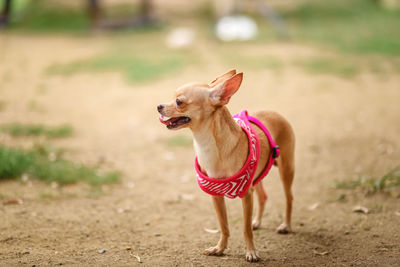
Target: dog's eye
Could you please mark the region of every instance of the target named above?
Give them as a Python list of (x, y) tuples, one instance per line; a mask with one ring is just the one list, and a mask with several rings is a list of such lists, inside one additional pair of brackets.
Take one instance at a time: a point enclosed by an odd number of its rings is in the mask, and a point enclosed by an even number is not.
[(176, 103), (178, 107), (179, 106), (183, 104), (183, 103), (180, 99), (176, 99)]

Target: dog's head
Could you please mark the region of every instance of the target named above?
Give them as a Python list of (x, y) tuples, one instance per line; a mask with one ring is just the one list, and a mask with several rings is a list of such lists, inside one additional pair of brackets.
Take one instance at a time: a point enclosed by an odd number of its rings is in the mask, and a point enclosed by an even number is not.
[(228, 103), (231, 97), (240, 87), (243, 77), (243, 73), (236, 74), (236, 70), (232, 70), (215, 79), (215, 80), (208, 84), (193, 83), (184, 85), (176, 90), (173, 102), (161, 104), (157, 106), (158, 112), (161, 114), (160, 121), (167, 126), (168, 129), (179, 129), (187, 127), (194, 129), (199, 126), (207, 118), (218, 108)]

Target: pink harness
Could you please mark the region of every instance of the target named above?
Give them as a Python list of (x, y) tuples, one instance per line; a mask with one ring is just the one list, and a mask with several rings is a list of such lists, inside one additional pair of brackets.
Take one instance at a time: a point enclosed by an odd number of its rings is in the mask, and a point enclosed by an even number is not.
[[(274, 142), (267, 128), (257, 119), (248, 115), (247, 110), (244, 110), (233, 116), (233, 117), (237, 124), (241, 126), (248, 136), (249, 144), (249, 155), (244, 165), (238, 173), (231, 177), (219, 179), (208, 177), (201, 172), (197, 157), (195, 159), (195, 169), (197, 173), (197, 180), (198, 184), (203, 191), (211, 195), (218, 196), (225, 196), (232, 199), (238, 196), (242, 198), (244, 196), (251, 184), (255, 185), (267, 175), (275, 160), (280, 155), (279, 147)], [(270, 145), (272, 149), (267, 163), (265, 168), (260, 175), (253, 182), (253, 178), (255, 174), (259, 160), (260, 154), (260, 142), (257, 134), (251, 125), (250, 122), (254, 123), (263, 130), (268, 139)]]

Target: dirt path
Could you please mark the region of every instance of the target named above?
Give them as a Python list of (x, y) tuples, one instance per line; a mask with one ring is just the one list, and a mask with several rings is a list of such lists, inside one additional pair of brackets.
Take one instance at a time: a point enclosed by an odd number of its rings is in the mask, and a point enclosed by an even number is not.
[[(57, 141), (49, 141), (53, 146), (66, 148), (68, 158), (88, 164), (95, 164), (101, 161), (106, 168), (121, 170), (124, 174), (121, 184), (103, 187), (103, 194), (82, 185), (54, 188), (34, 180), (24, 183), (17, 181), (1, 181), (0, 189), (0, 265), (44, 266), (48, 265), (151, 266), (322, 266), (396, 266), (400, 260), (400, 209), (398, 191), (367, 196), (359, 190), (344, 191), (333, 188), (333, 181), (353, 178), (364, 173), (379, 177), (398, 164), (400, 157), (400, 104), (400, 76), (395, 73), (376, 74), (364, 73), (350, 80), (326, 75), (311, 75), (288, 65), (282, 71), (241, 69), (245, 72), (245, 80), (238, 94), (229, 105), (233, 113), (245, 108), (252, 110), (266, 108), (278, 111), (292, 122), (297, 138), (297, 167), (294, 188), (293, 234), (282, 236), (273, 232), (282, 220), (284, 200), (277, 170), (273, 170), (265, 182), (269, 198), (262, 227), (255, 232), (255, 242), (262, 260), (256, 264), (245, 263), (242, 230), (241, 204), (239, 200), (228, 201), (231, 236), (229, 247), (224, 257), (208, 257), (201, 254), (203, 249), (218, 242), (218, 234), (208, 233), (203, 228), (216, 229), (217, 223), (209, 197), (200, 191), (196, 185), (193, 167), (194, 152), (191, 146), (169, 146), (167, 141), (174, 137), (190, 138), (189, 131), (169, 132), (158, 121), (155, 104), (168, 100), (177, 86), (192, 80), (210, 80), (230, 67), (222, 62), (200, 70), (192, 66), (179, 73), (151, 84), (135, 85), (126, 84), (118, 73), (82, 74), (71, 76), (48, 76), (42, 71), (53, 62), (65, 62), (96, 54), (107, 46), (108, 38), (100, 36), (88, 38), (40, 37), (8, 35), (0, 37), (0, 100), (6, 104), (0, 114), (0, 122), (32, 122), (52, 124), (69, 123), (77, 130), (74, 137)], [(287, 61), (318, 52), (306, 47), (277, 44), (246, 49), (262, 49)], [(0, 134), (0, 144), (29, 147), (38, 140), (20, 140)], [(357, 204), (371, 209), (369, 214), (353, 213), (352, 209)], [(9, 198), (22, 198), (23, 205), (2, 205)], [(336, 201), (340, 196), (345, 201)], [(104, 248), (106, 253), (97, 253)], [(140, 265), (135, 255), (140, 256)]]

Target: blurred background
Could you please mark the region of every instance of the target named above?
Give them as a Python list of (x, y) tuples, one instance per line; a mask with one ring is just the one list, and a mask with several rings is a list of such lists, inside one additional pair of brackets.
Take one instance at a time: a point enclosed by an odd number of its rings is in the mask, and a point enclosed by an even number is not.
[(158, 121), (157, 104), (172, 100), (174, 90), (186, 82), (209, 82), (232, 68), (244, 73), (244, 80), (240, 89), (228, 105), (230, 111), (269, 109), (282, 113), (292, 124), (297, 138), (296, 164), (297, 168), (294, 186), (295, 206), (293, 224), (296, 234), (282, 237), (273, 233), (280, 222), (285, 204), (277, 170), (273, 170), (265, 181), (269, 198), (263, 227), (256, 232), (256, 243), (263, 261), (258, 264), (324, 265), (331, 264), (394, 265), (399, 257), (400, 139), (400, 0), (223, 0), (162, 1), (153, 0), (0, 0), (0, 264), (12, 265), (25, 264), (73, 264), (128, 265), (139, 262), (160, 266), (173, 265), (231, 266), (243, 261), (242, 220), (240, 201), (228, 201), (232, 240), (227, 257), (219, 258), (201, 256), (201, 250), (217, 241), (217, 223), (209, 198), (197, 188), (193, 164), (194, 155), (190, 130), (169, 131)]

